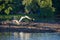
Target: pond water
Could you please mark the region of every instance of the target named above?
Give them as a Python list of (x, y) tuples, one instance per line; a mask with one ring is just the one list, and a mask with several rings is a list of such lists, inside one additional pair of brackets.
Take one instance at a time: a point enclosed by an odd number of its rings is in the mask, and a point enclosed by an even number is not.
[(60, 33), (29, 33), (17, 32), (12, 32), (14, 33), (10, 32), (2, 32), (4, 33), (0, 33), (0, 40), (60, 40)]

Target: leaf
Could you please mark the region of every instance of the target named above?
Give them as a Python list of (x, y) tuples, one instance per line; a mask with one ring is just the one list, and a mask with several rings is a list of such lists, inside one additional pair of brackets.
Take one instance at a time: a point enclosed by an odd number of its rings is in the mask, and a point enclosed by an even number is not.
[(2, 8), (0, 5), (0, 10), (1, 12)]
[(11, 12), (10, 11), (9, 9), (6, 9), (5, 12), (7, 15)]
[(5, 8), (5, 5), (3, 4), (1, 5), (0, 6), (0, 11)]
[(5, 12), (7, 15), (11, 12), (9, 11), (12, 10), (11, 6), (10, 8), (9, 6), (5, 11)]
[(30, 5), (31, 2), (32, 4), (32, 0), (23, 0), (22, 3), (22, 4), (26, 6)]
[(7, 8), (10, 10), (12, 10), (12, 7)]

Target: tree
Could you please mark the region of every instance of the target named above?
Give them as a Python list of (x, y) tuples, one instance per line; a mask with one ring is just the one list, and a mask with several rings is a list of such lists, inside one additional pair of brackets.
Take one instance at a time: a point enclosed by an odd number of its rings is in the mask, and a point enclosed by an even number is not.
[[(25, 7), (25, 12), (28, 13), (32, 10), (32, 11), (37, 12), (35, 11), (40, 10), (40, 14), (41, 13), (45, 10), (47, 14), (48, 10), (51, 12), (53, 12), (56, 10), (54, 9), (56, 8), (52, 7), (52, 0), (23, 0), (22, 3)], [(43, 10), (42, 11), (42, 9), (43, 9)], [(51, 10), (52, 10), (53, 11), (51, 11)]]
[(32, 2), (32, 0), (23, 0), (22, 3), (22, 5), (25, 5), (25, 9), (24, 7), (26, 13), (29, 13), (30, 9), (30, 5)]
[[(41, 14), (46, 15), (46, 13), (51, 14), (56, 10), (54, 9), (56, 8), (52, 7), (52, 0), (0, 0), (0, 14), (7, 13), (5, 14), (10, 14), (8, 13), (12, 14), (10, 13), (11, 11), (15, 13), (13, 14), (17, 13), (16, 14), (19, 12), (32, 13), (37, 13)], [(45, 12), (44, 14), (42, 13)], [(49, 12), (48, 13), (48, 11), (49, 11)]]
[(12, 5), (14, 14), (18, 14), (20, 12), (24, 12), (24, 6), (22, 4), (22, 0), (13, 0), (13, 4)]
[(53, 4), (53, 7), (57, 8), (54, 10), (56, 10), (55, 13), (55, 18), (58, 23), (60, 20), (60, 0), (52, 0)]
[(11, 2), (12, 4), (12, 0), (0, 0), (0, 13), (2, 14), (7, 13), (5, 14), (9, 14), (12, 9)]

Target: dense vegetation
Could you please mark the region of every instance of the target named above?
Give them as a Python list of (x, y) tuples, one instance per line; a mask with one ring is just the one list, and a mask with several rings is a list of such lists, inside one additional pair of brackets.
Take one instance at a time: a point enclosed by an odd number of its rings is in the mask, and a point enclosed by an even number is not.
[[(33, 16), (36, 15), (36, 19), (39, 16), (38, 20), (41, 17), (41, 18), (54, 18), (57, 13), (57, 15), (59, 14), (60, 15), (59, 13), (60, 13), (59, 11), (60, 9), (59, 9), (60, 8), (59, 3), (60, 3), (60, 1), (59, 0), (0, 0), (0, 14), (2, 14), (0, 15), (1, 16), (1, 15), (11, 15), (12, 14), (12, 15), (16, 15), (16, 14), (19, 15), (19, 14), (24, 14), (25, 15), (25, 14), (32, 14), (32, 18)], [(2, 17), (0, 17), (1, 19)], [(39, 15), (37, 16), (37, 15)], [(30, 15), (31, 16), (31, 15)], [(10, 16), (9, 16), (10, 17)]]
[[(1, 14), (5, 13), (8, 14), (12, 14), (9, 12), (18, 13), (19, 12), (30, 13), (28, 12), (33, 13), (39, 13), (39, 14), (43, 12), (50, 14), (49, 13), (55, 11), (54, 7), (52, 7), (52, 0), (21, 0), (23, 1), (19, 0), (0, 0), (0, 12), (4, 12)], [(53, 13), (51, 13), (51, 14), (52, 14)]]

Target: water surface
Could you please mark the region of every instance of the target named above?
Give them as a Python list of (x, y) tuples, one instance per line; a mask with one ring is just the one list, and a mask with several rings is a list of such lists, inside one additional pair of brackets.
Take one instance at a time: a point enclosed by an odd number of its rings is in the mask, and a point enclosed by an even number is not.
[(4, 33), (0, 33), (0, 40), (60, 40), (60, 33), (29, 33), (17, 32), (11, 33), (13, 32), (2, 32)]

